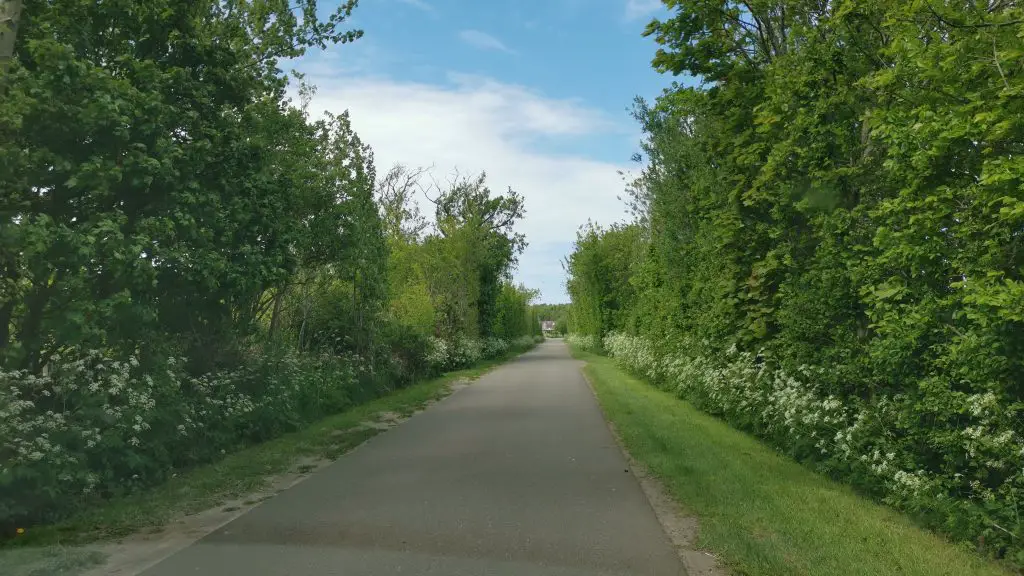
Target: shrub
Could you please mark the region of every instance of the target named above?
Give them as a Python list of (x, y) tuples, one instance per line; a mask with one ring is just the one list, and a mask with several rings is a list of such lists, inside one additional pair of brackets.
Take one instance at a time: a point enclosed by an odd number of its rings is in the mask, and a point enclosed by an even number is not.
[(571, 333), (565, 337), (566, 342), (571, 346), (585, 351), (596, 352), (600, 352), (600, 339), (596, 336)]
[[(994, 392), (968, 394), (953, 391), (950, 385), (936, 381), (920, 394), (877, 395), (870, 400), (826, 394), (816, 383), (824, 380), (824, 369), (802, 366), (794, 374), (778, 367), (768, 350), (757, 355), (730, 349), (723, 358), (713, 360), (683, 349), (659, 348), (647, 339), (613, 333), (604, 339), (604, 347), (621, 365), (740, 428), (755, 433), (801, 461), (809, 461), (937, 527), (960, 539), (984, 538), (985, 542), (1021, 556), (1022, 546), (1017, 538), (1024, 526), (1017, 509), (1024, 498), (1024, 432), (1021, 421), (1014, 419), (1014, 407)], [(956, 415), (955, 423), (937, 416), (940, 406), (943, 413)]]
[(484, 357), (489, 358), (495, 358), (500, 357), (509, 351), (510, 345), (508, 341), (500, 338), (491, 337), (484, 341), (482, 351)]
[(56, 519), (90, 499), (109, 497), (165, 480), (176, 469), (215, 459), (226, 451), (277, 436), (381, 393), (367, 388), (357, 360), (335, 357), (302, 357), (282, 351), (253, 358), (244, 369), (189, 378), (180, 359), (168, 358), (160, 370), (144, 371), (134, 355), (125, 361), (108, 358), (102, 351), (69, 352), (51, 359), (48, 375), (35, 376), (23, 371), (0, 372), (0, 527), (23, 526)]
[(511, 343), (501, 338), (480, 339), (461, 337), (449, 342), (440, 339), (393, 335), (374, 358), (337, 354), (301, 355), (287, 349), (254, 350), (239, 369), (190, 377), (182, 359), (168, 358), (158, 367), (143, 367), (134, 355), (123, 361), (97, 350), (71, 351), (52, 358), (47, 375), (37, 376), (24, 371), (0, 372), (0, 531), (56, 520), (84, 504), (164, 481), (176, 470), (212, 460), (248, 444), (268, 440), (414, 381), (418, 376), (469, 367), (483, 358), (493, 358), (534, 345), (534, 337), (524, 336)]
[(458, 336), (450, 347), (451, 352), (449, 369), (453, 370), (467, 367), (472, 365), (483, 358), (483, 344), (480, 339), (461, 336)]
[(518, 351), (526, 350), (532, 348), (537, 342), (534, 337), (530, 336), (521, 336), (513, 340), (511, 347)]
[(521, 336), (510, 342), (502, 338), (492, 337), (485, 339), (459, 337), (451, 341), (447, 341), (439, 338), (430, 338), (427, 354), (427, 362), (435, 373), (450, 370), (456, 370), (468, 367), (483, 359), (499, 358), (513, 351), (520, 351), (528, 349), (538, 342), (537, 338), (533, 336)]

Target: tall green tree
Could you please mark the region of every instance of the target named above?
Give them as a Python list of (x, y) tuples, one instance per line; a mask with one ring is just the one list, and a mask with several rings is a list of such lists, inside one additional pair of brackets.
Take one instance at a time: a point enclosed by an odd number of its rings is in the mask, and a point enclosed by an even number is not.
[(229, 359), (233, 334), (247, 332), (254, 300), (269, 285), (277, 284), (295, 263), (292, 240), (296, 225), (282, 216), (301, 213), (289, 164), (307, 128), (301, 116), (287, 109), (279, 59), (299, 57), (307, 48), (356, 39), (361, 33), (340, 28), (356, 4), (349, 0), (322, 19), (315, 0), (304, 0), (295, 6), (278, 0), (105, 2), (29, 0), (24, 4), (13, 66), (0, 79), (0, 211), (4, 224), (0, 239), (0, 262), (4, 289), (0, 295), (0, 354), (13, 365), (38, 371), (55, 351), (65, 346), (131, 349), (157, 341), (183, 347), (200, 369)]
[(10, 62), (13, 57), (14, 47), (16, 41), (18, 26), (20, 21), (22, 6), (22, 0), (4, 0), (0, 5), (0, 73), (6, 72), (9, 68)]
[[(1020, 474), (1006, 463), (1012, 439), (1024, 437), (1020, 422), (1024, 390), (1021, 223), (1024, 182), (1022, 115), (1024, 10), (1013, 2), (733, 0), (665, 1), (671, 16), (651, 23), (645, 32), (659, 44), (652, 65), (661, 72), (692, 76), (698, 82), (675, 85), (652, 103), (639, 101), (634, 111), (646, 134), (642, 150), (646, 165), (629, 189), (636, 222), (624, 228), (582, 230), (568, 265), (574, 331), (594, 335), (625, 331), (645, 337), (658, 352), (719, 360), (732, 347), (756, 355), (765, 367), (795, 374), (816, 366), (812, 394), (840, 400), (849, 410), (874, 415), (865, 427), (864, 453), (892, 454), (904, 473), (929, 480), (913, 489), (877, 465), (828, 459), (798, 439), (771, 437), (794, 455), (809, 459), (958, 538), (974, 541), (991, 554), (1024, 561), (1019, 539), (1022, 528), (1014, 503), (1022, 498)], [(738, 423), (764, 434), (749, 418)]]
[[(514, 229), (516, 222), (525, 216), (524, 198), (510, 188), (506, 194), (494, 195), (485, 183), (485, 174), (473, 178), (458, 178), (434, 200), (436, 225), (438, 237), (432, 240), (437, 247), (435, 257), (450, 262), (449, 269), (463, 268), (445, 283), (459, 287), (453, 298), (445, 299), (450, 327), (467, 320), (476, 326), (461, 325), (473, 333), (485, 336), (491, 333), (502, 283), (507, 278), (526, 246), (525, 236)], [(463, 311), (472, 307), (474, 318), (468, 319)]]
[(501, 290), (496, 302), (493, 322), (490, 332), (492, 336), (510, 341), (522, 336), (528, 336), (540, 333), (536, 312), (531, 305), (538, 295), (538, 291), (529, 289), (521, 285), (517, 285), (505, 281), (501, 286)]

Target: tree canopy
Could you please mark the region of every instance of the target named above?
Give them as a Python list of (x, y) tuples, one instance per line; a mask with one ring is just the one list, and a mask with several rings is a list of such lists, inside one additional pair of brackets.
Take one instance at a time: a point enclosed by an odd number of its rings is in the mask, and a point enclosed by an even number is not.
[[(356, 133), (348, 111), (313, 120), (307, 111), (313, 91), (300, 74), (284, 75), (281, 64), (314, 49), (358, 40), (362, 32), (347, 28), (356, 0), (328, 8), (313, 0), (26, 0), (2, 5), (24, 8), (13, 19), (1, 21), (0, 54), (0, 534), (65, 516), (83, 504), (163, 481), (178, 469), (216, 458), (227, 450), (269, 438), (419, 379), (530, 345), (539, 330), (528, 319), (534, 293), (510, 280), (526, 239), (514, 229), (525, 213), (521, 194), (492, 194), (481, 174), (432, 191), (437, 217), (429, 226), (416, 207), (424, 171), (399, 167), (378, 175), (372, 150)], [(287, 97), (291, 79), (298, 79), (298, 105)]]
[[(643, 173), (629, 188), (636, 221), (625, 226), (583, 228), (569, 262), (572, 328), (585, 335), (625, 334), (642, 340), (610, 339), (616, 349), (643, 364), (639, 341), (666, 365), (723, 366), (734, 349), (768, 371), (757, 383), (732, 382), (730, 392), (686, 392), (716, 412), (960, 539), (971, 540), (990, 554), (1024, 562), (1016, 505), (1024, 488), (1019, 462), (1024, 373), (1024, 233), (1024, 98), (1024, 10), (1012, 2), (764, 0), (666, 1), (672, 16), (650, 23), (645, 33), (659, 44), (652, 65), (661, 72), (695, 76), (697, 86), (675, 85), (652, 103), (637, 101), (635, 115), (645, 131)], [(836, 398), (847, 411), (837, 423), (807, 428), (771, 420), (771, 393), (768, 374), (797, 375), (809, 370), (800, 389), (808, 399), (807, 423)], [(853, 436), (852, 458), (835, 448), (839, 433)], [(740, 404), (757, 407), (762, 420), (738, 411)], [(820, 445), (806, 441), (813, 431)]]

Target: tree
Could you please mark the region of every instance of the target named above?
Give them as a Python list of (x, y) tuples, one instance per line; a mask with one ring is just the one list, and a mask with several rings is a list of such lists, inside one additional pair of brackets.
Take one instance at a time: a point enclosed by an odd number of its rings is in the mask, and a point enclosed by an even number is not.
[[(637, 221), (625, 227), (582, 229), (568, 263), (572, 329), (582, 334), (629, 333), (645, 340), (661, 365), (724, 367), (729, 349), (756, 359), (757, 374), (815, 374), (805, 390), (811, 404), (837, 398), (846, 413), (863, 415), (859, 453), (892, 454), (901, 475), (836, 455), (806, 442), (807, 434), (785, 436), (756, 419), (702, 396), (717, 413), (905, 510), (961, 539), (982, 542), (993, 555), (1024, 560), (1018, 536), (1022, 527), (1014, 509), (994, 502), (1019, 502), (1022, 477), (1007, 464), (1013, 457), (1005, 439), (1019, 437), (1024, 375), (1022, 223), (1024, 133), (1020, 122), (1024, 72), (1019, 48), (1024, 9), (1011, 2), (807, 2), (796, 0), (667, 2), (673, 15), (649, 25), (646, 33), (660, 45), (652, 64), (660, 71), (697, 77), (697, 85), (675, 85), (651, 104), (639, 100), (634, 112), (645, 133), (642, 175), (627, 186)], [(741, 398), (755, 412), (774, 391), (746, 398), (743, 391), (771, 380), (766, 375), (755, 383), (723, 383), (721, 398)], [(926, 488), (911, 488), (897, 480), (911, 474)], [(991, 408), (977, 408), (983, 397)]]
[(443, 238), (460, 247), (458, 252), (466, 265), (470, 267), (476, 289), (472, 291), (477, 312), (478, 333), (488, 335), (494, 320), (496, 302), (501, 290), (501, 282), (516, 265), (518, 256), (526, 247), (525, 235), (514, 231), (515, 223), (525, 216), (524, 198), (510, 188), (506, 194), (494, 196), (485, 184), (485, 174), (473, 179), (457, 178), (446, 191), (442, 192), (434, 202), (436, 206), (436, 227)]
[(525, 335), (532, 335), (540, 333), (535, 312), (530, 304), (540, 295), (538, 291), (529, 289), (521, 285), (517, 286), (509, 282), (504, 282), (501, 286), (501, 290), (495, 306), (494, 320), (490, 332), (493, 336), (510, 341)]
[(151, 0), (131, 5), (62, 0), (25, 4), (14, 66), (0, 80), (5, 97), (0, 105), (0, 204), (6, 222), (0, 244), (5, 289), (0, 297), (0, 354), (15, 365), (38, 371), (57, 349), (71, 345), (130, 350), (157, 342), (182, 347), (200, 370), (231, 358), (231, 334), (245, 334), (255, 299), (270, 285), (278, 284), (295, 263), (290, 239), (296, 226), (281, 214), (300, 214), (291, 190), (290, 153), (307, 134), (303, 118), (284, 106), (285, 80), (277, 67), (278, 59), (300, 56), (308, 47), (353, 40), (361, 33), (339, 29), (356, 3), (347, 1), (325, 19), (318, 18), (316, 1), (305, 0), (295, 7), (268, 0), (233, 2)]
[(387, 237), (393, 242), (404, 242), (409, 243), (418, 241), (427, 228), (427, 224), (415, 199), (415, 194), (424, 192), (420, 182), (427, 170), (420, 168), (412, 169), (397, 163), (377, 182), (377, 197)]
[(11, 60), (13, 56), (22, 7), (22, 0), (4, 0), (0, 5), (0, 73), (6, 73), (9, 68)]

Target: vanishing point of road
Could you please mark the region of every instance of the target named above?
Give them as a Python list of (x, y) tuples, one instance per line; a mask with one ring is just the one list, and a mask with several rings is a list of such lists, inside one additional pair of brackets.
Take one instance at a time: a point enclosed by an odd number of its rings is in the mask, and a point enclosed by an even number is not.
[(393, 429), (379, 435), (332, 464), (144, 572), (144, 576), (319, 575), (370, 576), (397, 574), (574, 576), (581, 575), (682, 575), (683, 567), (610, 432), (576, 362), (561, 341), (548, 341)]

